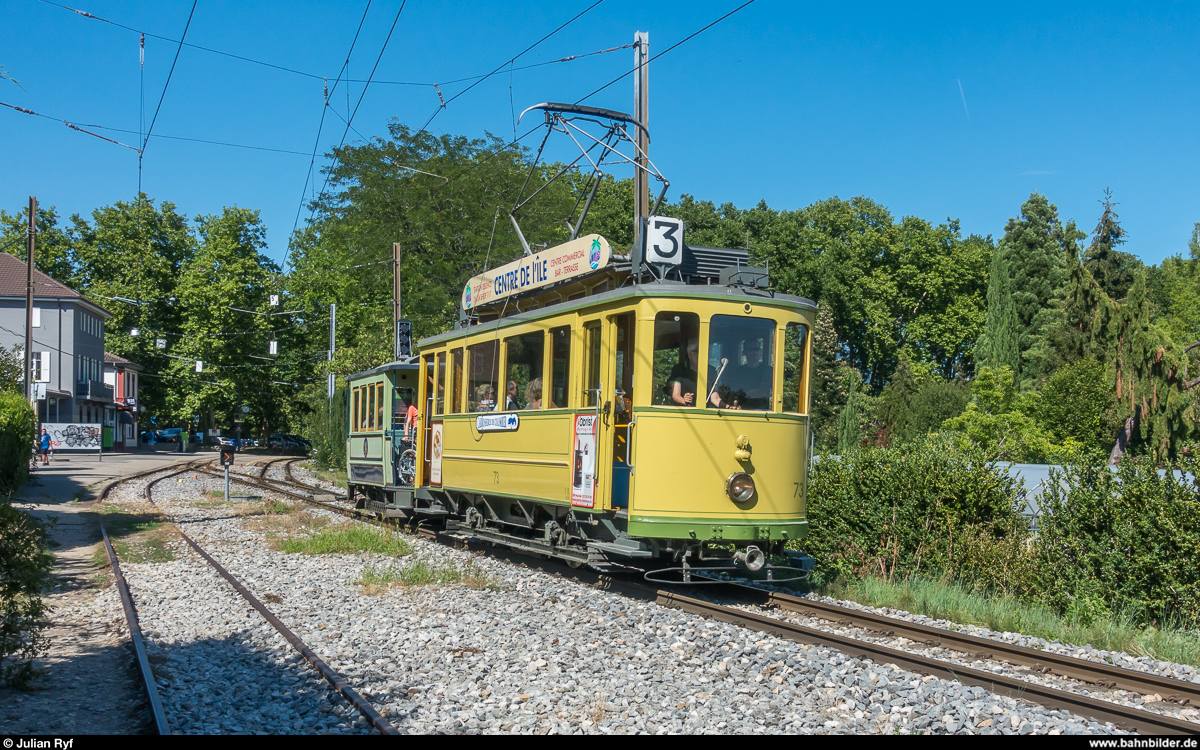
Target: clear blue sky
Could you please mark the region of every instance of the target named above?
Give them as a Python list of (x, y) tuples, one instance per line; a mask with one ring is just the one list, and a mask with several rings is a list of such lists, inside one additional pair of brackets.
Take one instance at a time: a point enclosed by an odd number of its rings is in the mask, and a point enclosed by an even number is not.
[[(759, 0), (651, 64), (651, 156), (679, 193), (747, 208), (763, 200), (776, 209), (794, 209), (831, 196), (869, 196), (900, 216), (961, 220), (963, 232), (998, 235), (1031, 191), (1042, 191), (1086, 232), (1095, 227), (1103, 188), (1112, 187), (1130, 250), (1151, 264), (1186, 250), (1193, 224), (1200, 220), (1200, 54), (1200, 12), (1194, 3), (961, 4), (835, 4)], [(0, 107), (0, 207), (17, 212), (32, 193), (65, 216), (133, 198), (138, 186), (138, 157), (133, 151), (66, 128), (59, 119), (132, 131), (92, 131), (137, 146), (141, 98), (138, 34), (37, 0), (7, 0), (0, 29), (0, 64), (21, 86), (0, 79), (0, 101), (56, 118), (50, 121)], [(143, 162), (142, 189), (193, 217), (233, 205), (261, 210), (273, 259), (282, 259), (300, 204), (323, 106), (322, 80), (183, 47), (153, 133), (300, 152), (278, 153), (151, 137)], [(461, 2), (408, 0), (353, 124), (366, 137), (384, 133), (392, 117), (417, 128), (439, 107), (434, 87), (391, 82), (438, 83), (447, 99), (470, 84), (450, 80), (490, 72), (594, 2)], [(333, 79), (338, 76), (366, 2), (222, 2), (198, 0), (186, 42)], [(454, 101), (432, 121), (436, 133), (513, 135), (512, 113), (540, 101), (574, 101), (632, 68), (632, 50), (623, 50), (496, 75)], [(741, 0), (648, 3), (607, 0), (517, 60), (516, 68), (628, 44), (635, 30), (648, 30), (654, 55), (740, 5)], [(191, 1), (65, 0), (64, 4), (148, 33), (179, 40), (192, 6)], [(337, 86), (330, 103), (344, 118), (356, 106), (401, 0), (374, 0), (348, 66), (351, 83)], [(178, 45), (148, 36), (144, 66), (146, 123), (157, 108)], [(632, 112), (632, 78), (628, 76), (586, 103)], [(316, 169), (346, 127), (331, 111), (321, 134)]]

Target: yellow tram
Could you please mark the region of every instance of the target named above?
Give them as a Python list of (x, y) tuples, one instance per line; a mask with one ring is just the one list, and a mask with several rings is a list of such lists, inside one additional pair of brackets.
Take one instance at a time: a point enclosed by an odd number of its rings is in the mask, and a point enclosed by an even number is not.
[(477, 276), (464, 288), (460, 321), (456, 330), (420, 341), (420, 356), (352, 376), (347, 469), (351, 491), (363, 511), (403, 518), (446, 518), (447, 524), (475, 537), (601, 569), (641, 568), (654, 580), (689, 580), (693, 573), (727, 568), (786, 581), (801, 574), (782, 559), (785, 544), (806, 533), (805, 498), (809, 441), (808, 400), (811, 332), (816, 308), (811, 301), (766, 290), (765, 273), (745, 267), (745, 251), (684, 246), (680, 266), (641, 273), (627, 257), (614, 256), (605, 238), (589, 234)]

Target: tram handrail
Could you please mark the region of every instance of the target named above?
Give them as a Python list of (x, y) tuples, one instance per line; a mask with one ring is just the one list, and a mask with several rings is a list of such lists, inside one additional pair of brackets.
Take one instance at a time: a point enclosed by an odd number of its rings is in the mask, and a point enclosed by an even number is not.
[(707, 408), (711, 400), (712, 396), (716, 391), (719, 385), (722, 376), (728, 364), (728, 358), (721, 358), (721, 365), (715, 377), (711, 388), (706, 397), (703, 408)]

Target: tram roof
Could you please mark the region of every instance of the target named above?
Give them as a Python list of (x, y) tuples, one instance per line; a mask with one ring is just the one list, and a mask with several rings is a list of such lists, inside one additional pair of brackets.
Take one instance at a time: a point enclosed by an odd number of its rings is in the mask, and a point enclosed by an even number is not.
[(533, 321), (628, 298), (666, 297), (756, 301), (816, 311), (818, 306), (810, 299), (767, 290), (736, 286), (689, 284), (675, 281), (654, 281), (620, 288), (515, 314), (421, 339), (418, 343), (422, 347), (496, 329), (505, 328), (518, 323)]
[(383, 374), (391, 371), (409, 369), (414, 370), (419, 369), (419, 356), (412, 356), (378, 366), (372, 369), (352, 374), (345, 377), (344, 381), (348, 382), (353, 380)]

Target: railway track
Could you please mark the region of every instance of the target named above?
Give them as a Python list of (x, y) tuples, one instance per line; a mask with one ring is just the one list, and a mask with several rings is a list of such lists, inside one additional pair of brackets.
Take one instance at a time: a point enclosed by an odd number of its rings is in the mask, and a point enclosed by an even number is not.
[[(343, 676), (331, 668), (247, 588), (183, 530), (177, 526), (176, 531), (182, 539), (246, 600), (297, 652), (381, 734), (395, 735), (401, 733), (357, 692)], [(125, 615), (157, 732), (164, 735), (169, 733), (167, 721), (148, 660), (135, 606), (127, 584), (120, 570), (119, 561), (106, 533), (102, 527), (106, 549), (117, 580)], [(144, 489), (144, 500), (153, 505), (153, 487), (161, 481), (189, 472), (213, 473), (207, 467), (211, 460), (196, 460), (188, 463), (147, 483)], [(105, 496), (122, 481), (130, 481), (163, 471), (161, 469), (151, 472), (143, 472), (112, 483), (103, 490)]]
[[(872, 641), (793, 623), (779, 618), (696, 597), (668, 588), (655, 588), (623, 578), (604, 575), (502, 552), (499, 556), (548, 569), (561, 576), (641, 599), (803, 643), (835, 648), (853, 656), (986, 689), (999, 694), (1111, 723), (1127, 730), (1150, 734), (1200, 734), (1199, 724), (1097, 698), (890, 647)], [(747, 586), (728, 585), (725, 593), (742, 605), (751, 605), (803, 617), (811, 617), (879, 635), (907, 639), (913, 643), (949, 649), (979, 659), (997, 660), (1106, 689), (1119, 689), (1157, 695), (1179, 704), (1200, 704), (1200, 686), (1169, 678), (1027, 648)], [(263, 491), (273, 492), (348, 517), (371, 521), (343, 504), (316, 497), (330, 493), (297, 480), (290, 471), (295, 458), (270, 460), (258, 478), (234, 472), (230, 479)], [(422, 529), (421, 536), (462, 547), (465, 540), (459, 535)], [(262, 479), (268, 467), (284, 460), (286, 480)], [(223, 475), (202, 461), (187, 469), (217, 477)]]
[[(1133, 732), (1153, 734), (1200, 734), (1200, 724), (1113, 702), (878, 644), (850, 636), (845, 636), (693, 597), (669, 588), (654, 588), (612, 576), (595, 575), (595, 585), (654, 600), (661, 604), (801, 642), (832, 647), (856, 656), (983, 688), (996, 693), (1112, 723)], [(928, 646), (946, 648), (979, 659), (1002, 661), (1043, 674), (1051, 673), (1106, 690), (1121, 689), (1162, 698), (1181, 705), (1200, 705), (1200, 685), (1132, 670), (1010, 644), (743, 585), (730, 585), (731, 595), (743, 603), (819, 619)], [(343, 515), (361, 517), (351, 511), (314, 500), (297, 489), (306, 485), (293, 479), (290, 461), (286, 467), (292, 497), (321, 505)], [(590, 575), (561, 565), (558, 574), (584, 580)], [(426, 532), (430, 538), (442, 536), (461, 544), (459, 536)], [(268, 482), (255, 486), (271, 491)], [(319, 489), (307, 486), (311, 494)]]

